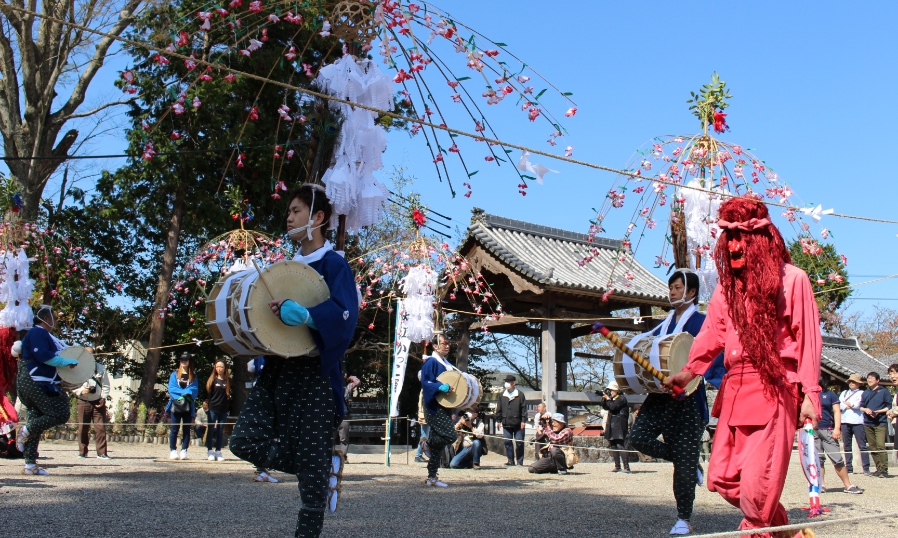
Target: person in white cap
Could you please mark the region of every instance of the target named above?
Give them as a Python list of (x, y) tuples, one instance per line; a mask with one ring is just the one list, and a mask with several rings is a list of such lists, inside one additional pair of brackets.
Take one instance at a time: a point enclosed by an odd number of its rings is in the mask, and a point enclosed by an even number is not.
[(608, 423), (603, 436), (609, 443), (615, 465), (612, 472), (619, 472), (630, 473), (629, 462), (629, 454), (625, 452), (625, 442), (628, 433), (629, 409), (627, 398), (621, 392), (617, 381), (611, 381), (603, 392), (600, 406), (608, 411)]
[(544, 413), (543, 418), (550, 420), (549, 427), (544, 429), (543, 432), (550, 444), (543, 446), (542, 457), (528, 468), (529, 472), (534, 474), (555, 473), (566, 475), (567, 471), (566, 456), (561, 447), (572, 445), (572, 431), (567, 426), (567, 421), (563, 413)]

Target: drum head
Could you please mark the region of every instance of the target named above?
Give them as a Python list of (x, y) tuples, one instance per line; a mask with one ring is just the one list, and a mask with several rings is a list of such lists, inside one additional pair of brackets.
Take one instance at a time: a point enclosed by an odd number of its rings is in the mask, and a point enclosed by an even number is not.
[(73, 368), (69, 367), (56, 368), (60, 378), (65, 382), (71, 385), (75, 384), (80, 385), (87, 381), (95, 372), (95, 361), (93, 355), (83, 347), (79, 346), (70, 346), (57, 353), (61, 358), (78, 360), (78, 364)]
[(215, 284), (205, 304), (206, 324), (215, 344), (231, 357), (244, 356), (255, 356), (261, 354), (240, 343), (237, 337), (235, 324), (229, 319), (229, 310), (228, 306), (233, 288), (239, 281), (248, 275), (251, 271), (245, 271), (241, 273), (233, 273), (224, 277)]
[(438, 404), (443, 407), (449, 409), (453, 409), (458, 407), (467, 399), (468, 393), (468, 385), (464, 375), (460, 371), (454, 370), (449, 370), (437, 376), (437, 381), (449, 384), (451, 391), (448, 393), (438, 393), (435, 398)]
[(691, 334), (684, 332), (675, 334), (670, 341), (668, 364), (669, 375), (673, 375), (681, 372), (684, 367), (688, 363), (689, 355), (694, 338)]
[(244, 282), (244, 286), (251, 285), (243, 311), (246, 322), (253, 335), (265, 349), (267, 353), (284, 357), (295, 357), (305, 355), (317, 347), (307, 326), (286, 326), (269, 308), (268, 303), (273, 299), (289, 299), (307, 308), (316, 306), (331, 297), (323, 276), (306, 264), (294, 261), (284, 261), (272, 265), (264, 269), (260, 275), (256, 274), (253, 283)]

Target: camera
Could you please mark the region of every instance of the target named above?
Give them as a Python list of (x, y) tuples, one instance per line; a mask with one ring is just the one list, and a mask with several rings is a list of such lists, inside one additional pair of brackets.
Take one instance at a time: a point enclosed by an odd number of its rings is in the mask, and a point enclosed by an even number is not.
[(609, 388), (605, 388), (603, 391), (604, 394), (610, 398), (611, 396), (612, 398), (612, 392)]

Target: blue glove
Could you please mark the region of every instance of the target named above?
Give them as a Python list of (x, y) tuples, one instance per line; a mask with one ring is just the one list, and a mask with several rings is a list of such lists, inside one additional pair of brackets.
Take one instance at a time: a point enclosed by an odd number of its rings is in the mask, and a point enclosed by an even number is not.
[(57, 367), (62, 367), (66, 366), (77, 365), (78, 361), (74, 359), (68, 359), (61, 357), (57, 355), (45, 362), (45, 364), (50, 366)]
[(306, 325), (311, 328), (316, 329), (315, 325), (308, 310), (304, 307), (291, 300), (286, 300), (280, 305), (279, 312), (279, 316), (282, 322), (287, 325), (292, 326)]
[(450, 385), (446, 383), (443, 383), (438, 389), (439, 391), (444, 393), (448, 393), (450, 389)]

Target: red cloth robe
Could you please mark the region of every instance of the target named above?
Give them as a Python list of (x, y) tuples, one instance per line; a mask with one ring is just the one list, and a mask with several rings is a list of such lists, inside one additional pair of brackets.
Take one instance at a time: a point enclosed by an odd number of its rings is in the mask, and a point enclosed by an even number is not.
[(809, 278), (804, 271), (790, 264), (784, 264), (781, 270), (782, 288), (776, 305), (778, 321), (775, 339), (786, 370), (783, 384), (774, 388), (772, 394), (765, 396), (760, 376), (748, 359), (753, 351), (743, 349), (737, 332), (742, 328), (732, 324), (721, 285), (717, 287), (709, 303), (706, 320), (691, 349), (689, 362), (684, 369), (696, 375), (706, 371), (716, 356), (724, 350), (727, 372), (715, 403), (719, 416), (708, 473), (708, 488), (721, 494), (728, 502), (742, 510), (744, 516), (740, 530), (788, 524), (787, 512), (779, 502), (786, 476), (801, 403), (807, 394), (820, 417), (819, 380), (822, 341), (817, 308)]

